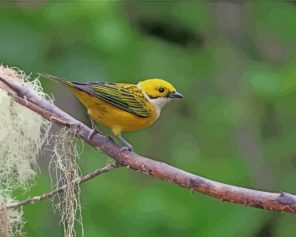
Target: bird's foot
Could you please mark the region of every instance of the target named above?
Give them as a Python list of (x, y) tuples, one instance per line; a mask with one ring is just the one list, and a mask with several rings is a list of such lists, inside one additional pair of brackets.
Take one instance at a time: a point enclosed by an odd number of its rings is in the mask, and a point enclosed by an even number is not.
[(119, 140), (123, 143), (124, 146), (119, 150), (123, 151), (133, 151), (133, 146), (125, 140), (122, 136), (118, 136)]
[(102, 134), (98, 129), (95, 128), (91, 130), (90, 134), (89, 134), (87, 139), (90, 140), (91, 140), (93, 136), (97, 133)]
[(124, 146), (120, 148), (120, 151), (123, 152), (127, 151), (132, 152), (133, 151), (133, 147), (131, 146), (127, 147), (129, 146)]

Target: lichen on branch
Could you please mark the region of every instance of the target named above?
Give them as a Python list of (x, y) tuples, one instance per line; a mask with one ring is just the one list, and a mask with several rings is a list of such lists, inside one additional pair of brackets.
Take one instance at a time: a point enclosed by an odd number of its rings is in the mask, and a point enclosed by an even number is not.
[[(34, 179), (38, 170), (37, 159), (39, 155), (40, 149), (47, 136), (50, 126), (50, 122), (26, 107), (21, 105), (14, 100), (8, 93), (15, 93), (2, 83), (0, 86), (0, 171), (0, 220), (0, 228), (4, 232), (3, 236), (21, 236), (22, 218), (22, 210), (6, 210), (4, 206), (13, 202), (12, 191), (16, 189), (27, 189), (34, 183)], [(29, 81), (27, 76), (20, 70), (8, 68), (0, 65), (0, 74), (9, 76), (19, 83), (29, 88), (31, 92), (44, 99), (47, 97), (43, 91), (38, 80)]]

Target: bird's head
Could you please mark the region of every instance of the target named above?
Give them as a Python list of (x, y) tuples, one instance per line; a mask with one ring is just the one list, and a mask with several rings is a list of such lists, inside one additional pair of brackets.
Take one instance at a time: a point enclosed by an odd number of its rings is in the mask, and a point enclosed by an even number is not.
[(139, 82), (138, 85), (146, 95), (151, 103), (156, 107), (160, 109), (168, 102), (172, 99), (177, 98), (183, 98), (183, 96), (181, 93), (177, 92), (174, 86), (168, 82), (164, 80), (160, 79), (147, 79), (147, 80)]

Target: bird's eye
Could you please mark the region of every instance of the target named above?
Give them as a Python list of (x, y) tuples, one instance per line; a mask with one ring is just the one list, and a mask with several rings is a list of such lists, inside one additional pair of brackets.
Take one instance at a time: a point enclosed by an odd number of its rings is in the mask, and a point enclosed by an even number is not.
[(161, 87), (157, 89), (159, 90), (158, 91), (161, 93), (162, 93), (166, 90), (162, 87)]

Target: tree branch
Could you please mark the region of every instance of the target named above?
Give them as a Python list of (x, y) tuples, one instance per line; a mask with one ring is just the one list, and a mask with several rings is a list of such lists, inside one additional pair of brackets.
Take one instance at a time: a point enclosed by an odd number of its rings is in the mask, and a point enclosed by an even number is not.
[(91, 129), (64, 112), (53, 104), (37, 96), (30, 90), (16, 80), (6, 75), (0, 74), (0, 81), (6, 85), (2, 87), (7, 90), (7, 87), (14, 91), (11, 95), (17, 102), (36, 112), (46, 119), (50, 120), (63, 126), (69, 127), (72, 132), (96, 149), (103, 152), (114, 160), (119, 164), (126, 166), (159, 179), (167, 181), (178, 185), (184, 188), (217, 198), (223, 201), (233, 202), (241, 205), (277, 211), (296, 213), (296, 196), (291, 194), (282, 192), (278, 193), (259, 191), (240, 187), (221, 183), (204, 178), (187, 172), (164, 163), (149, 159), (132, 152), (125, 151), (121, 151), (119, 146), (113, 142), (107, 137), (97, 133), (90, 140), (87, 136), (91, 133)]
[[(66, 188), (66, 185), (64, 185), (50, 192), (43, 194), (39, 196), (32, 197), (22, 201), (10, 204), (6, 206), (7, 209), (20, 207), (25, 205), (32, 204), (33, 204), (40, 201), (51, 198), (52, 197), (56, 194), (62, 192), (64, 192)], [(113, 169), (116, 168), (120, 167), (120, 165), (113, 164), (109, 164), (105, 166), (105, 167), (97, 169), (94, 171), (82, 177), (81, 179), (72, 181), (75, 184), (79, 184), (79, 185), (101, 174), (108, 172)]]

